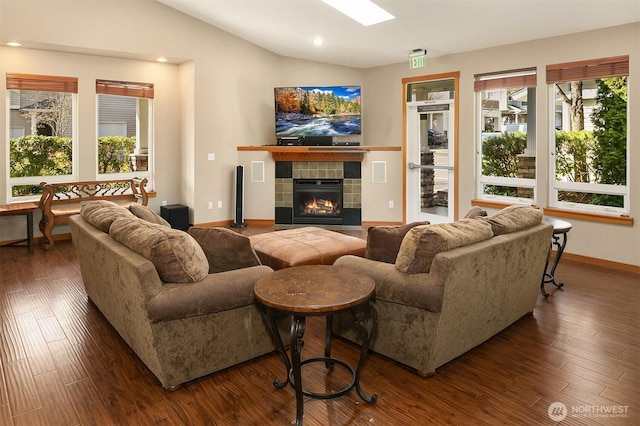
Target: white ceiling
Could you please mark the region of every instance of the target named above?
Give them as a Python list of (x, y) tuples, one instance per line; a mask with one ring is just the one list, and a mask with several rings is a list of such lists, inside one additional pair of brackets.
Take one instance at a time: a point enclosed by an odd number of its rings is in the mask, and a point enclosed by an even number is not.
[[(602, 28), (640, 21), (640, 0), (373, 0), (397, 18), (396, 19), (368, 27), (362, 26), (319, 0), (156, 0), (161, 3), (199, 19), (277, 54), (290, 57), (361, 68), (368, 68), (408, 61), (410, 51), (419, 48), (428, 50), (427, 58)], [(325, 45), (321, 47), (312, 46), (311, 40), (319, 35), (325, 39)]]

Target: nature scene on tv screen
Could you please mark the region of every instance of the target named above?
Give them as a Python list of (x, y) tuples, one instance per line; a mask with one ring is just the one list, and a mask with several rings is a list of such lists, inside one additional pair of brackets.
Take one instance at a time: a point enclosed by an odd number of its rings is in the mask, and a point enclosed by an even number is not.
[(275, 88), (276, 136), (328, 136), (357, 135), (361, 134), (361, 95), (359, 86), (332, 86), (330, 87), (297, 87)]

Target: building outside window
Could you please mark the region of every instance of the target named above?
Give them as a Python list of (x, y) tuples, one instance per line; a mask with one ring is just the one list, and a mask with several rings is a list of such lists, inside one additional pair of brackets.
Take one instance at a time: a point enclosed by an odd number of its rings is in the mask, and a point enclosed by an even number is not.
[(477, 197), (480, 199), (505, 202), (521, 202), (534, 205), (536, 198), (536, 137), (535, 133), (536, 123), (536, 68), (514, 70), (475, 75), (475, 85), (479, 144), (477, 162), (478, 178)]
[(628, 120), (627, 107), (627, 82), (629, 70), (628, 56), (617, 57), (550, 65), (546, 68), (550, 97), (550, 121), (555, 126), (550, 131), (550, 207), (603, 214), (628, 214), (629, 208), (628, 171), (627, 167), (628, 147), (627, 124)]
[(66, 77), (20, 74), (6, 74), (7, 95), (9, 99), (9, 148), (8, 163), (10, 192), (7, 198), (11, 200), (36, 199), (41, 192), (39, 183), (53, 178), (57, 181), (73, 180), (76, 168), (75, 163), (77, 147), (74, 143), (76, 96), (78, 84), (76, 78)]
[(96, 80), (97, 104), (97, 129), (98, 147), (97, 174), (101, 176), (112, 175), (117, 179), (125, 176), (150, 177), (149, 158), (153, 132), (152, 111), (152, 102), (154, 95), (153, 84), (125, 82), (105, 80)]

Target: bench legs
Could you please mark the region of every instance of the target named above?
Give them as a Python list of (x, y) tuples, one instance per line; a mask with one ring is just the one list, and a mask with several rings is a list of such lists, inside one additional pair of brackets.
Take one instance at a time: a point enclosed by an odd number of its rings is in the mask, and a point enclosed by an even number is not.
[(43, 215), (39, 223), (39, 228), (41, 232), (47, 241), (44, 245), (44, 248), (48, 250), (53, 248), (54, 242), (52, 234), (52, 230), (54, 226), (53, 220), (47, 220), (47, 216)]

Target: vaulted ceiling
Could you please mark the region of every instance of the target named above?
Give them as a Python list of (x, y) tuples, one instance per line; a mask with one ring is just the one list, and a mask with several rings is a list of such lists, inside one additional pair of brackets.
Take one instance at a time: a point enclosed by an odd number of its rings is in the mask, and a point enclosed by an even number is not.
[[(335, 10), (320, 0), (157, 0), (157, 1), (251, 42), (279, 55), (359, 68), (369, 68), (408, 61), (408, 55), (414, 49), (428, 49), (427, 57), (434, 57), (625, 24), (640, 21), (640, 0), (374, 0), (375, 3), (395, 16), (393, 20), (366, 27)], [(326, 43), (322, 46), (313, 46), (312, 39), (322, 37)]]

